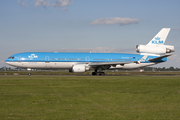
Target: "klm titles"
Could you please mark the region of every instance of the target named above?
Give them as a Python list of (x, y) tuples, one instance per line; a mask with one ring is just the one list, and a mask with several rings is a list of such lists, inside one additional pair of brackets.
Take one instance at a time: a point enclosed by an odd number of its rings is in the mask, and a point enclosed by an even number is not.
[(160, 37), (156, 37), (155, 40), (152, 41), (152, 44), (163, 44), (164, 41), (159, 39), (162, 39)]
[(152, 40), (152, 44), (163, 44), (163, 41), (158, 40), (154, 40), (153, 42)]

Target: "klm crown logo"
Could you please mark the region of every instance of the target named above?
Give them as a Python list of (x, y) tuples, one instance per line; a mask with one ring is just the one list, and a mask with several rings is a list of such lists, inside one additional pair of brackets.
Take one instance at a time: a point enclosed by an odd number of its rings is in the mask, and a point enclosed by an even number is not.
[(162, 40), (160, 39), (162, 38), (156, 37), (155, 40), (152, 40), (152, 44), (163, 44), (164, 41)]

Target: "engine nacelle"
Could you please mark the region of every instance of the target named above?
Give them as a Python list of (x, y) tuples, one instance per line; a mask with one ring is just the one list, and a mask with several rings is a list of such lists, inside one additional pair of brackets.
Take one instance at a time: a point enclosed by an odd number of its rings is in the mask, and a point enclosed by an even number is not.
[(75, 72), (76, 73), (89, 71), (89, 67), (88, 67), (84, 64), (75, 64), (77, 65), (73, 65), (72, 69), (69, 69), (69, 72)]
[(158, 54), (162, 54), (174, 52), (174, 46), (166, 45), (159, 46), (155, 46), (141, 45), (137, 45), (136, 47), (136, 51), (139, 53), (149, 53)]

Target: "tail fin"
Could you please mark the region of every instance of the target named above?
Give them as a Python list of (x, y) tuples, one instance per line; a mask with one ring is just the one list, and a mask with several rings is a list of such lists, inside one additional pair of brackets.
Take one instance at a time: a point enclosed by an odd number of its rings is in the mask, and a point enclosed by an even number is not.
[(160, 32), (146, 45), (153, 45), (154, 46), (159, 45), (163, 45), (164, 44), (168, 34), (170, 30), (170, 28), (162, 28)]

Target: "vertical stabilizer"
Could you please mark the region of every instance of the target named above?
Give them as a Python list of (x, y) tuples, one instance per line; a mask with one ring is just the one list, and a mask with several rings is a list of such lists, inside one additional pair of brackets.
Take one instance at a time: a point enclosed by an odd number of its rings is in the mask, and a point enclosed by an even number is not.
[(147, 44), (148, 46), (151, 45), (155, 46), (159, 45), (163, 45), (164, 44), (168, 34), (170, 30), (170, 28), (162, 28), (160, 32)]

